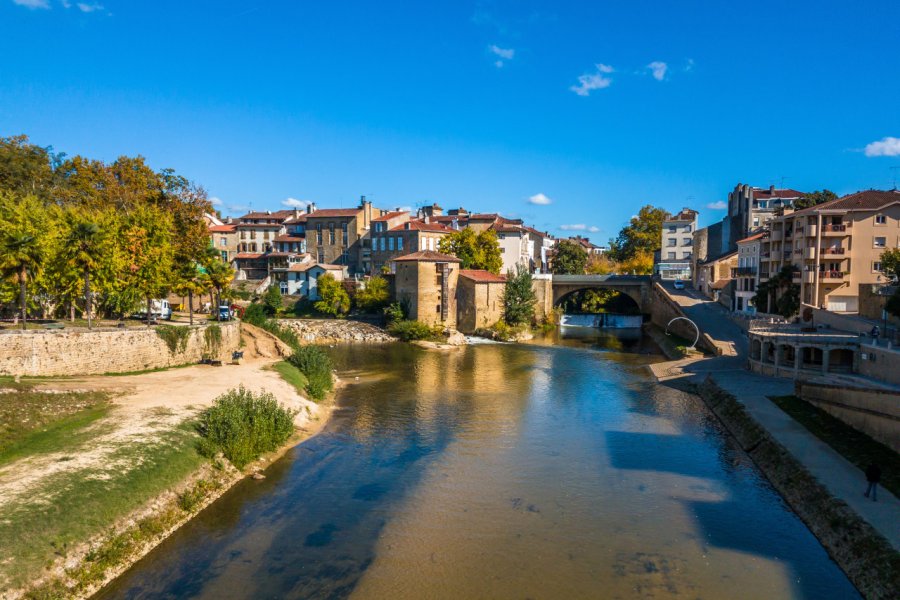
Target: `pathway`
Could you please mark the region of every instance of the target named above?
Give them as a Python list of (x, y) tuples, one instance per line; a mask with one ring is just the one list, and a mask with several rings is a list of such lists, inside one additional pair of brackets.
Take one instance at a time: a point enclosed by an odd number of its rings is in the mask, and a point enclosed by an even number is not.
[(652, 370), (660, 380), (687, 377), (698, 383), (709, 374), (721, 388), (733, 395), (770, 434), (787, 449), (836, 497), (844, 501), (900, 551), (900, 500), (883, 488), (878, 491), (878, 503), (862, 497), (867, 483), (863, 472), (775, 405), (768, 397), (793, 394), (793, 380), (769, 377), (750, 372), (744, 366), (747, 350), (747, 335), (732, 321), (726, 309), (717, 303), (701, 297), (695, 290), (675, 291), (667, 284), (666, 289), (688, 316), (716, 341), (730, 344), (737, 350), (737, 355), (702, 359), (687, 359), (653, 365)]

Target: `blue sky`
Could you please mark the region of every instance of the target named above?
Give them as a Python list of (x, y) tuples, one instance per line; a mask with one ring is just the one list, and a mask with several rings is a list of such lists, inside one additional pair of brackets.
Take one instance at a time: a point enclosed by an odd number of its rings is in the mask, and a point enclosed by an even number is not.
[(110, 161), (120, 154), (143, 154), (155, 168), (171, 167), (208, 188), (225, 213), (279, 207), (289, 199), (326, 206), (351, 206), (364, 194), (384, 208), (431, 203), (518, 216), (557, 235), (580, 231), (601, 242), (610, 237), (646, 202), (676, 210), (685, 205), (700, 209), (703, 224), (722, 218), (714, 207), (737, 182), (810, 190), (827, 187), (841, 194), (871, 187), (889, 188), (900, 161), (900, 2), (481, 2), (284, 2), (0, 0), (0, 135), (27, 134), (37, 143)]

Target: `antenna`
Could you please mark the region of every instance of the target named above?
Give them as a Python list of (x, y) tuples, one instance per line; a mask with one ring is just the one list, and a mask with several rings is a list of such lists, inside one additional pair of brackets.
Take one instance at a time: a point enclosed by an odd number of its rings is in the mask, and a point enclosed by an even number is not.
[(892, 189), (897, 191), (897, 172), (900, 171), (900, 165), (899, 165), (889, 167), (892, 173)]

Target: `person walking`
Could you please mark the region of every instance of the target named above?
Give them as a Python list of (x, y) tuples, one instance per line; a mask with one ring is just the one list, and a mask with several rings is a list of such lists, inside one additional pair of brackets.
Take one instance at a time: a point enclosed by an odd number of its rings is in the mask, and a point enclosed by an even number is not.
[(873, 340), (873, 346), (877, 346), (878, 338), (880, 335), (880, 330), (878, 326), (879, 325), (874, 325), (871, 331), (871, 336)]
[(867, 490), (864, 495), (867, 499), (871, 495), (872, 500), (873, 502), (877, 501), (877, 485), (880, 481), (881, 475), (881, 468), (875, 463), (871, 463), (866, 469), (865, 473), (868, 484)]

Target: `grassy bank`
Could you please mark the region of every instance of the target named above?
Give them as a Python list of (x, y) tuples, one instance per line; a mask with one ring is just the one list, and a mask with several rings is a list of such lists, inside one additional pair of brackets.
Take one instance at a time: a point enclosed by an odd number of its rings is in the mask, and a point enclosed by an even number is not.
[(308, 381), (302, 372), (288, 361), (282, 361), (274, 364), (272, 367), (285, 381), (294, 387), (298, 394), (302, 395), (305, 394)]
[(823, 410), (793, 395), (770, 398), (777, 406), (812, 433), (863, 471), (872, 463), (878, 463), (882, 468), (882, 485), (896, 496), (900, 498), (900, 456), (897, 452), (855, 429)]

